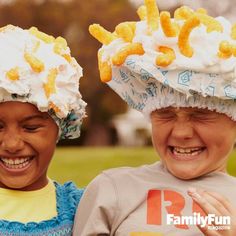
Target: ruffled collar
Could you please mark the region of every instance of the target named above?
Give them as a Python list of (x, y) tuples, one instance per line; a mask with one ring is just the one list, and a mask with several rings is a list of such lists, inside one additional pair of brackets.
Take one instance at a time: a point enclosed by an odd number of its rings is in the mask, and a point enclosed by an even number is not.
[(12, 232), (17, 235), (17, 233), (32, 232), (38, 232), (38, 233), (52, 230), (63, 225), (67, 225), (72, 228), (73, 220), (74, 222), (74, 217), (78, 203), (83, 193), (83, 190), (79, 189), (71, 182), (67, 182), (63, 185), (61, 185), (56, 182), (54, 182), (56, 189), (57, 212), (57, 216), (53, 217), (52, 219), (39, 222), (33, 222), (23, 223), (14, 221), (0, 220), (0, 236), (3, 231), (9, 232), (7, 233)]

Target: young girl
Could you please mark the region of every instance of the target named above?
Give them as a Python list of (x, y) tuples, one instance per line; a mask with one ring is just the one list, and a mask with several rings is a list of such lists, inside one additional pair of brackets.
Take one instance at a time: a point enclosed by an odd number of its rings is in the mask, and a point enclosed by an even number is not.
[(9, 25), (0, 29), (0, 48), (1, 52), (0, 59), (0, 202), (1, 206), (0, 215), (0, 235), (71, 235), (75, 211), (83, 191), (76, 188), (74, 184), (68, 182), (63, 185), (57, 183), (48, 178), (47, 171), (55, 149), (57, 141), (61, 138), (74, 138), (79, 136), (81, 123), (85, 113), (85, 104), (79, 92), (79, 79), (82, 74), (81, 68), (71, 55), (65, 40), (61, 37), (55, 38), (39, 31), (35, 27), (25, 30), (15, 26)]
[(174, 18), (170, 18), (169, 12), (159, 12), (155, 0), (146, 0), (145, 5), (139, 8), (138, 12), (141, 22), (125, 22), (118, 25), (114, 33), (110, 33), (100, 26), (95, 24), (89, 27), (90, 33), (104, 45), (98, 52), (99, 67), (101, 79), (113, 89), (132, 107), (140, 111), (151, 119), (153, 144), (162, 161), (160, 162), (135, 168), (120, 168), (105, 171), (94, 180), (87, 188), (78, 208), (74, 229), (74, 235), (86, 236), (90, 235), (143, 236), (158, 236), (162, 235), (189, 236), (206, 235), (223, 236), (236, 235), (235, 216), (236, 181), (235, 177), (229, 176), (226, 171), (226, 165), (229, 155), (233, 148), (236, 137), (236, 104), (234, 100), (236, 96), (235, 74), (236, 62), (236, 25), (232, 26), (224, 17), (214, 18), (208, 15), (204, 9), (192, 10), (187, 7), (181, 7), (175, 11)]

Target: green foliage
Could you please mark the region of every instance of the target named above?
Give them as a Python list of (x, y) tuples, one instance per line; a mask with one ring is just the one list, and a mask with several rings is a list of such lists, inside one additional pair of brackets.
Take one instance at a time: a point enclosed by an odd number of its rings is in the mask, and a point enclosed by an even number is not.
[[(57, 149), (52, 163), (49, 170), (49, 176), (53, 179), (57, 180), (62, 183), (71, 180), (75, 182), (79, 187), (83, 187), (87, 185), (91, 180), (103, 170), (111, 168), (119, 167), (124, 166), (139, 166), (145, 164), (149, 164), (153, 163), (159, 159), (153, 148), (149, 147), (147, 148), (59, 148)], [(236, 150), (230, 157), (229, 161), (228, 170), (230, 174), (236, 176)]]

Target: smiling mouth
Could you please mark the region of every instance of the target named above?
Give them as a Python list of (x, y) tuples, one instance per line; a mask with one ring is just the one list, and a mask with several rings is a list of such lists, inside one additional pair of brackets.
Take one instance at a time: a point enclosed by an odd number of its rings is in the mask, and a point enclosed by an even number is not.
[(185, 147), (169, 146), (169, 150), (171, 151), (173, 157), (178, 160), (192, 160), (198, 157), (206, 148), (207, 147), (191, 147), (187, 148)]
[(19, 170), (27, 167), (31, 162), (31, 160), (34, 158), (31, 156), (25, 156), (27, 157), (10, 158), (4, 157), (0, 157), (0, 161), (4, 167), (8, 168), (9, 169), (19, 169)]

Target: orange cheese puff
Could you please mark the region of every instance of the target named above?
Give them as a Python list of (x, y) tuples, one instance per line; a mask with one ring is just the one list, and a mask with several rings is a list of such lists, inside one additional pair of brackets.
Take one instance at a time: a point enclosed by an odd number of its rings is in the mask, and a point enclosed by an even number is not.
[(160, 46), (158, 49), (158, 51), (163, 53), (163, 55), (159, 55), (156, 59), (156, 65), (163, 67), (165, 67), (172, 63), (175, 58), (176, 58), (175, 53), (173, 49), (165, 46)]
[(233, 26), (232, 24), (231, 33), (231, 38), (235, 40), (236, 40), (236, 24), (234, 24)]
[(28, 64), (29, 64), (33, 71), (39, 73), (44, 70), (44, 63), (37, 58), (32, 54), (26, 52), (24, 55), (24, 57)]
[(36, 53), (40, 45), (40, 41), (36, 41), (35, 40), (34, 45), (32, 49), (32, 52), (35, 53)]
[(6, 75), (8, 79), (15, 81), (15, 80), (19, 80), (19, 69), (20, 68), (16, 67), (14, 68), (13, 68), (8, 71), (7, 71)]
[(49, 98), (51, 94), (55, 93), (56, 92), (55, 83), (55, 82), (58, 72), (56, 68), (54, 68), (50, 70), (48, 75), (47, 78), (47, 83), (44, 84), (44, 89), (46, 97)]
[(105, 83), (105, 82), (109, 82), (112, 78), (112, 71), (110, 63), (107, 61), (102, 61), (102, 55), (103, 51), (101, 50), (99, 50), (98, 53), (98, 64), (100, 75), (100, 77), (101, 81)]
[(170, 13), (166, 11), (162, 11), (164, 12), (161, 12), (160, 17), (160, 21), (164, 34), (168, 37), (175, 37), (177, 34), (177, 30), (176, 28), (172, 23), (170, 19), (171, 17), (170, 18)]
[(72, 57), (68, 54), (62, 54), (62, 58), (63, 56), (67, 62), (70, 63), (71, 63), (72, 59)]
[(141, 21), (145, 20), (147, 17), (147, 11), (146, 6), (142, 5), (138, 8), (137, 13)]
[(53, 102), (49, 102), (49, 107), (55, 111), (55, 113), (60, 113), (61, 111)]
[(35, 27), (31, 27), (29, 30), (30, 33), (36, 37), (40, 39), (46, 43), (50, 43), (54, 42), (55, 38), (54, 37), (40, 31)]
[(230, 43), (228, 41), (224, 40), (223, 42), (222, 40), (219, 46), (219, 50), (218, 55), (220, 58), (228, 59), (227, 58), (231, 57), (233, 52), (232, 47)]
[(199, 8), (195, 11), (198, 13), (205, 14), (207, 14), (207, 10), (203, 8)]
[(90, 34), (100, 42), (103, 44), (107, 45), (111, 43), (116, 37), (112, 33), (108, 31), (98, 24), (93, 24), (89, 26), (89, 30)]
[(133, 32), (133, 34), (135, 34), (136, 28), (136, 22), (134, 21), (129, 21), (131, 22), (126, 22), (132, 30)]
[(200, 19), (201, 23), (205, 25), (207, 28), (207, 32), (209, 33), (213, 31), (222, 32), (223, 32), (223, 28), (221, 24), (217, 20), (210, 16), (205, 14), (195, 12), (196, 16)]
[(149, 27), (150, 31), (151, 32), (152, 32), (158, 29), (159, 10), (156, 3), (156, 0), (145, 0), (145, 4), (147, 13), (147, 23)]
[(55, 39), (55, 44), (60, 44), (65, 50), (67, 46), (67, 42), (66, 39), (60, 36)]
[(193, 16), (194, 12), (192, 9), (186, 6), (182, 6), (182, 7), (176, 9), (174, 13), (174, 18), (180, 20), (186, 20)]
[(235, 58), (236, 56), (236, 45), (232, 45), (232, 53)]
[(176, 32), (176, 35), (178, 35), (181, 27), (180, 26), (177, 22), (172, 22), (172, 25)]
[(191, 46), (190, 47), (189, 38), (190, 34), (192, 30), (200, 24), (200, 20), (195, 15), (187, 20), (186, 21), (180, 30), (180, 32), (178, 38), (178, 46), (180, 50), (180, 51), (184, 56), (188, 57), (192, 57), (193, 53), (193, 50)]
[(131, 43), (125, 46), (121, 49), (119, 50), (117, 54), (113, 56), (112, 61), (113, 64), (117, 66), (119, 66), (123, 64), (125, 60), (128, 56), (133, 54), (142, 55), (144, 54), (144, 51), (141, 43)]
[(59, 36), (59, 38), (58, 36), (55, 40), (55, 43), (53, 48), (54, 52), (60, 55), (61, 55), (61, 54), (65, 49), (66, 51), (67, 46), (67, 42), (64, 38)]
[(132, 42), (134, 36), (134, 32), (129, 23), (127, 22), (123, 22), (116, 26), (115, 31), (118, 36), (122, 38), (126, 42)]

